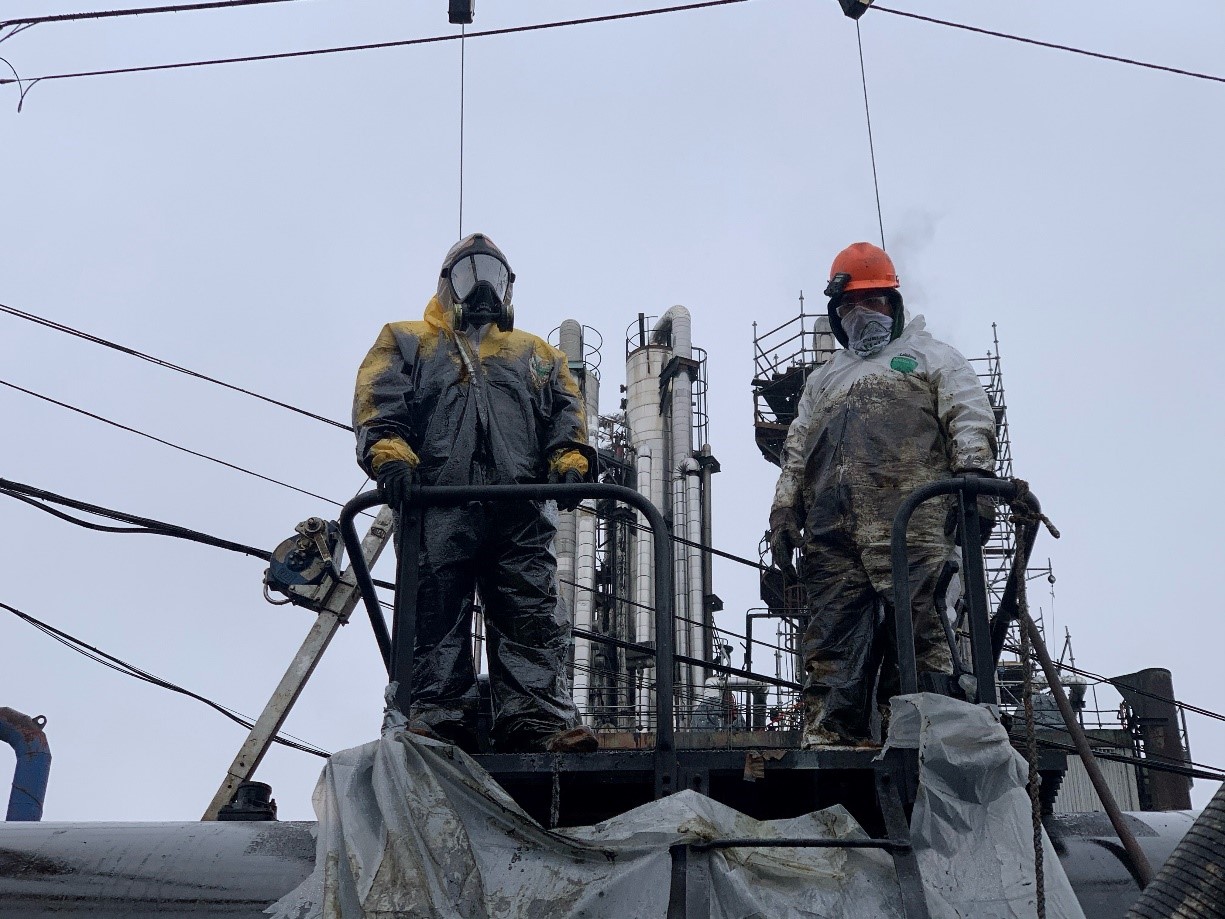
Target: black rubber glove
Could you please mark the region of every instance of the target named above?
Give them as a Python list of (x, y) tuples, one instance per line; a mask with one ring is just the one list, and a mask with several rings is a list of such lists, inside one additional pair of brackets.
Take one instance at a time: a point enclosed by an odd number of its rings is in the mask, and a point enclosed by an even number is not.
[[(979, 518), (980, 538), (981, 545), (985, 545), (989, 540), (997, 521), (997, 517), (995, 501), (991, 496), (979, 495), (976, 500), (977, 513)], [(954, 536), (956, 545), (962, 545), (962, 540), (959, 526), (957, 502), (955, 501), (950, 508), (945, 531)], [(980, 470), (965, 470), (958, 475), (970, 478), (991, 478), (994, 477)]]
[(416, 468), (404, 460), (391, 460), (381, 465), (376, 474), (376, 482), (380, 496), (395, 511), (399, 511), (408, 500), (411, 487), (417, 479)]
[[(554, 474), (550, 476), (550, 482), (554, 484), (582, 484), (585, 480), (585, 476), (576, 470), (571, 469), (560, 475)], [(557, 499), (557, 505), (560, 511), (575, 511), (583, 499), (577, 498)]]
[(780, 508), (773, 511), (770, 516), (769, 542), (772, 556), (772, 564), (791, 580), (797, 580), (798, 576), (793, 561), (794, 551), (803, 544), (803, 538), (797, 513), (791, 508)]

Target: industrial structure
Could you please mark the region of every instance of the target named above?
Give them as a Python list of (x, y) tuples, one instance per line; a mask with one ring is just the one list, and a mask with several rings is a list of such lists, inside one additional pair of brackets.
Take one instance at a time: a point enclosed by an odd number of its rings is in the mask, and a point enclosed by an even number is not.
[[(692, 315), (678, 304), (657, 318), (640, 314), (627, 330), (625, 342), (626, 380), (618, 410), (601, 415), (600, 394), (601, 335), (571, 319), (559, 327), (556, 344), (565, 355), (586, 399), (590, 441), (598, 446), (602, 482), (632, 488), (661, 510), (673, 536), (671, 552), (676, 652), (701, 662), (712, 659), (715, 612), (723, 607), (712, 587), (711, 529), (712, 475), (720, 469), (708, 443), (706, 352), (692, 343)], [(654, 704), (651, 673), (655, 658), (638, 650), (597, 642), (584, 636), (588, 631), (629, 644), (654, 647), (654, 562), (649, 530), (642, 514), (611, 502), (587, 501), (575, 512), (563, 514), (556, 544), (562, 593), (573, 608), (576, 630), (573, 682), (576, 703), (593, 727), (651, 731)], [(679, 728), (688, 726), (707, 674), (700, 664), (683, 663), (677, 670)]]
[[(907, 824), (923, 771), (913, 750), (799, 750), (800, 644), (807, 612), (797, 584), (761, 564), (761, 608), (745, 611), (744, 663), (731, 661), (729, 634), (714, 622), (722, 606), (714, 586), (711, 541), (712, 477), (720, 469), (709, 443), (705, 352), (695, 345), (690, 311), (675, 305), (657, 318), (639, 314), (625, 335), (626, 380), (614, 411), (601, 413), (602, 336), (570, 319), (553, 336), (582, 389), (600, 467), (599, 485), (470, 486), (421, 490), (420, 501), (542, 499), (566, 489), (586, 500), (560, 517), (557, 540), (559, 591), (574, 612), (573, 689), (582, 717), (601, 734), (604, 750), (567, 757), (489, 752), (475, 754), (491, 802), (512, 798), (524, 821), (514, 832), (516, 852), (531, 857), (524, 832), (588, 827), (670, 799), (679, 791), (697, 792), (746, 821), (793, 821), (818, 809), (839, 805), (863, 837), (828, 839), (809, 828), (786, 839), (730, 833), (669, 843), (668, 919), (708, 915), (713, 850), (876, 849), (903, 916), (925, 918), (932, 889), (914, 853), (925, 843)], [(252, 780), (262, 756), (339, 624), (364, 602), (393, 684), (412, 668), (412, 603), (398, 595), (389, 629), (369, 570), (391, 537), (391, 513), (384, 507), (360, 544), (354, 516), (382, 501), (371, 491), (348, 502), (336, 524), (311, 517), (272, 556), (265, 587), (317, 612), (318, 619), (210, 804), (203, 823), (124, 826), (39, 825), (31, 806), (0, 828), (0, 916), (45, 914), (259, 916), (272, 901), (309, 886), (324, 862), (305, 824), (278, 824), (269, 786)], [(1065, 692), (1104, 763), (1109, 794), (1131, 814), (1135, 850), (1159, 866), (1192, 826), (1187, 789), (1194, 770), (1169, 671), (1150, 670), (1111, 680), (1125, 701), (1115, 723), (1107, 723), (1071, 660), (1057, 690), (1012, 650), (1018, 639), (1008, 611), (1032, 547), (1014, 520), (1002, 519), (981, 553), (966, 548), (964, 577), (951, 578), (946, 599), (951, 641), (980, 678), (969, 700), (1001, 708), (1016, 747), (1026, 740), (1021, 710), (1026, 694), (1033, 700), (1044, 828), (1055, 843), (1051, 866), (1091, 919), (1121, 918), (1139, 891), (1132, 849), (1124, 853), (1088, 772), (1068, 755), (1072, 726), (1054, 711)], [(775, 464), (805, 380), (836, 348), (826, 316), (805, 314), (802, 299), (799, 317), (754, 337), (754, 431), (763, 456)], [(998, 340), (977, 366), (995, 413), (1000, 449), (997, 481), (933, 483), (969, 507), (978, 493), (1016, 500)], [(38, 770), (18, 775), (22, 793), (45, 789), (50, 757), (41, 724), (11, 713), (38, 759)], [(903, 691), (915, 691), (914, 658), (897, 620)], [(412, 571), (402, 527), (398, 581)], [(472, 650), (479, 662), (484, 648), (478, 619)], [(425, 836), (419, 845), (432, 852), (442, 841)], [(349, 568), (338, 567), (343, 541)]]

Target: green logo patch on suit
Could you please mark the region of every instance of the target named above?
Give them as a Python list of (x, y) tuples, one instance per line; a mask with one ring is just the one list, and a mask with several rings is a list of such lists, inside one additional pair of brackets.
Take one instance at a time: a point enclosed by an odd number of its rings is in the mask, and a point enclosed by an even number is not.
[(552, 371), (552, 364), (546, 361), (537, 353), (533, 352), (529, 360), (531, 369), (536, 387), (541, 388), (551, 375)]
[(908, 354), (900, 354), (892, 358), (890, 365), (891, 368), (905, 374), (911, 373), (917, 368), (918, 362), (914, 357)]

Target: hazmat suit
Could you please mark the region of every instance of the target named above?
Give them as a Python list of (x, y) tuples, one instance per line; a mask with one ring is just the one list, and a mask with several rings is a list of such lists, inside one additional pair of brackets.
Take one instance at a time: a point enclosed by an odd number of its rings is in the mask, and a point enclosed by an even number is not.
[[(880, 705), (897, 692), (896, 662), (893, 658), (890, 545), (892, 522), (902, 501), (919, 486), (967, 471), (993, 475), (996, 451), (994, 416), (984, 390), (963, 355), (927, 333), (922, 315), (906, 320), (889, 262), (886, 284), (877, 279), (893, 304), (892, 329), (865, 355), (857, 352), (837, 316), (840, 288), (831, 298), (831, 326), (844, 347), (808, 378), (785, 442), (782, 469), (771, 510), (772, 544), (778, 531), (803, 529), (799, 578), (806, 591), (809, 618), (802, 644), (805, 672), (805, 745), (856, 743), (870, 738), (870, 717), (877, 662), (885, 658), (878, 695)], [(917, 670), (951, 673), (951, 656), (936, 607), (936, 583), (954, 544), (948, 522), (952, 498), (927, 501), (916, 510), (909, 527), (908, 552)]]
[[(358, 371), (353, 413), (359, 464), (383, 486), (387, 468), (398, 468), (424, 485), (508, 484), (592, 480), (595, 454), (588, 444), (583, 400), (562, 354), (537, 336), (514, 329), (510, 300), (513, 275), (507, 266), (495, 296), (460, 301), (458, 263), (470, 264), (473, 249), (506, 258), (480, 234), (462, 239), (446, 256), (436, 295), (427, 304), (423, 320), (386, 324)], [(496, 749), (507, 751), (554, 749), (558, 736), (584, 734), (578, 749), (594, 749), (595, 736), (579, 723), (566, 675), (571, 625), (568, 611), (558, 596), (554, 547), (556, 512), (544, 502), (521, 501), (423, 509), (411, 712), (407, 712), (410, 730), (442, 738), (474, 750), (478, 695), (471, 640), (474, 587), (479, 587), (487, 629), (487, 650), (493, 711), (491, 739)]]

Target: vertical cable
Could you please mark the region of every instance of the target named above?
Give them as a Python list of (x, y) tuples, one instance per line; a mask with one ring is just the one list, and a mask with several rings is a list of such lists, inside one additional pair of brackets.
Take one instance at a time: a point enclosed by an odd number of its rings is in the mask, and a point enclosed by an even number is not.
[(459, 237), (463, 239), (463, 190), (464, 168), (464, 124), (465, 120), (464, 109), (465, 83), (466, 25), (461, 25), (461, 69), (460, 92), (460, 122), (459, 145)]
[(878, 179), (869, 107), (861, 34), (858, 20), (856, 20), (857, 39), (862, 82), (870, 152), (878, 218), (881, 240), (881, 248), (886, 249)]

